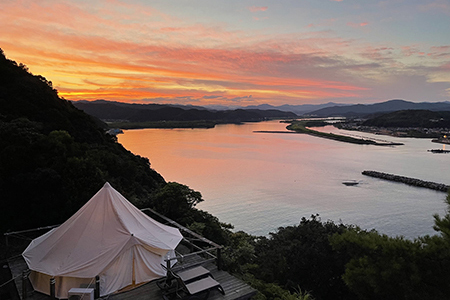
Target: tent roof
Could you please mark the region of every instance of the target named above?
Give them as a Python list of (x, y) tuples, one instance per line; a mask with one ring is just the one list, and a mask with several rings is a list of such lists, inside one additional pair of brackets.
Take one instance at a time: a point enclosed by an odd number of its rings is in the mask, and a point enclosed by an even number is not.
[(65, 276), (87, 278), (95, 277), (108, 267), (118, 257), (132, 246), (138, 245), (150, 252), (163, 257), (169, 250), (174, 250), (183, 237), (178, 229), (164, 225), (152, 219), (135, 207), (109, 184), (106, 184), (77, 212), (63, 224), (31, 242), (23, 255), (30, 269), (52, 276)]

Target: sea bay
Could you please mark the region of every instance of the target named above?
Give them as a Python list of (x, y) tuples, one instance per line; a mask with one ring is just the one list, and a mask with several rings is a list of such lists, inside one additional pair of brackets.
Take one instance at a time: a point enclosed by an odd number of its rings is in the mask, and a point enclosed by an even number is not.
[[(202, 193), (204, 201), (197, 207), (211, 213), (224, 222), (233, 224), (236, 230), (243, 230), (254, 235), (266, 235), (279, 227), (297, 224), (303, 216), (307, 218), (312, 214), (319, 214), (323, 221), (330, 220), (347, 224), (354, 224), (366, 229), (374, 229), (391, 236), (401, 235), (410, 238), (433, 233), (433, 213), (443, 215), (446, 209), (444, 193), (368, 177), (361, 174), (362, 170), (373, 170), (442, 183), (450, 184), (450, 173), (448, 169), (450, 154), (432, 154), (426, 150), (443, 146), (435, 144), (428, 139), (398, 138), (360, 133), (356, 134), (403, 143), (403, 146), (389, 147), (350, 144), (301, 134), (267, 133), (254, 133), (261, 130), (285, 130), (286, 124), (275, 121), (268, 122), (219, 125), (211, 129), (150, 129), (128, 130), (118, 136), (120, 143), (131, 152), (149, 158), (152, 167), (168, 181), (176, 181)], [(355, 134), (328, 126), (320, 129), (327, 132)], [(341, 183), (346, 180), (360, 180), (358, 186), (346, 186)]]

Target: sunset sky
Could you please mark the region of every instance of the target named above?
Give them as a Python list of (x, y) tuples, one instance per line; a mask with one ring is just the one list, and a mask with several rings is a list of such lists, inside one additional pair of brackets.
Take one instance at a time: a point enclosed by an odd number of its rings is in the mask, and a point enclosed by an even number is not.
[(450, 101), (450, 0), (390, 0), (386, 1), (358, 0), (176, 0), (135, 0), (131, 1), (109, 0), (0, 0), (0, 46), (8, 58), (27, 65), (33, 74), (39, 74), (51, 81), (61, 96), (68, 100), (97, 99), (142, 103), (168, 103), (202, 105), (305, 104), (336, 103), (372, 103), (395, 99), (423, 102)]

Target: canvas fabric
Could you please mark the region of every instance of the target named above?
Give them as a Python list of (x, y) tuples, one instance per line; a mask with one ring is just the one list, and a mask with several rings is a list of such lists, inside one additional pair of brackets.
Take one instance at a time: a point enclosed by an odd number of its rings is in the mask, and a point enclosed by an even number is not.
[(178, 229), (160, 223), (147, 216), (127, 200), (107, 182), (84, 206), (63, 224), (32, 241), (22, 255), (32, 271), (30, 279), (35, 289), (46, 294), (50, 292), (49, 281), (52, 276), (56, 278), (56, 298), (67, 298), (67, 292), (73, 287), (81, 287), (94, 282), (95, 276), (100, 275), (100, 296), (106, 295), (132, 284), (137, 284), (165, 276), (165, 271), (162, 265), (166, 256), (174, 255), (174, 250), (183, 237)]

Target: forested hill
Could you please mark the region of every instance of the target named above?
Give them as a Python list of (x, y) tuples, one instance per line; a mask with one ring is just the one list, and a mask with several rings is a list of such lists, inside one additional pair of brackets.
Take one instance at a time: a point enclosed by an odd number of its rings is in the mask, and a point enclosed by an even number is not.
[(344, 116), (345, 117), (366, 117), (370, 115), (377, 114), (386, 113), (403, 110), (419, 110), (442, 111), (450, 111), (450, 102), (440, 102), (432, 103), (426, 102), (418, 103), (402, 100), (388, 100), (390, 101), (372, 104), (361, 104), (329, 107), (314, 111), (309, 114), (319, 117)]
[(401, 110), (403, 111), (398, 111), (381, 115), (374, 118), (368, 119), (362, 124), (366, 126), (389, 127), (411, 127), (434, 128), (450, 128), (450, 111), (441, 111), (439, 112), (427, 110)]
[(105, 134), (103, 128), (104, 124), (74, 107), (70, 102), (60, 98), (50, 82), (41, 76), (31, 75), (26, 66), (7, 59), (0, 48), (0, 232), (57, 224), (65, 220), (84, 204), (108, 181), (126, 197), (137, 205), (144, 206), (151, 195), (166, 183), (160, 174), (151, 169), (148, 159), (134, 155), (116, 142), (115, 137)]
[(111, 121), (144, 122), (173, 121), (199, 121), (234, 122), (259, 121), (269, 118), (294, 118), (298, 116), (294, 113), (273, 109), (269, 110), (253, 109), (242, 109), (215, 111), (206, 109), (201, 107), (181, 106), (154, 104), (131, 104), (101, 100), (91, 102), (87, 101), (77, 101), (73, 103), (76, 107), (91, 115), (103, 120)]

